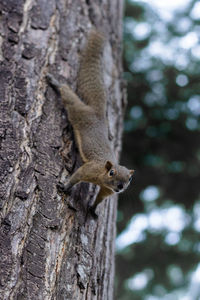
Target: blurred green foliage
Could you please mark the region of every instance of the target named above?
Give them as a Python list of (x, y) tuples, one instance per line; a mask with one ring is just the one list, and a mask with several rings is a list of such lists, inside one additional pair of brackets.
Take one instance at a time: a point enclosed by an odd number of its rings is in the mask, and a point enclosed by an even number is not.
[(184, 299), (191, 300), (200, 299), (200, 243), (199, 239), (200, 227), (200, 71), (199, 63), (200, 57), (200, 8), (199, 1), (190, 1), (169, 17), (164, 18), (156, 8), (145, 1), (126, 1), (124, 24), (124, 76), (127, 81), (128, 104), (125, 122), (124, 144), (123, 148), (122, 163), (136, 170), (134, 182), (126, 192), (119, 197), (118, 228), (116, 265), (116, 300), (155, 300), (162, 299), (167, 300)]

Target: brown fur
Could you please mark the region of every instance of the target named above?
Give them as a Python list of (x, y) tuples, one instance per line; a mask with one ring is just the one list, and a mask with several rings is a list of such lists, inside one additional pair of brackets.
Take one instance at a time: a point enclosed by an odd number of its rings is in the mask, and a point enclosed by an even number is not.
[[(92, 31), (89, 36), (89, 40), (82, 56), (78, 78), (78, 96), (73, 92), (69, 86), (65, 85), (61, 85), (49, 74), (48, 79), (52, 85), (58, 89), (60, 93), (70, 121), (73, 127), (80, 154), (84, 164), (74, 173), (67, 184), (62, 186), (62, 190), (67, 194), (72, 186), (82, 181), (96, 184), (100, 186), (100, 190), (92, 209), (95, 210), (97, 205), (106, 197), (116, 192), (122, 191), (126, 189), (132, 177), (133, 171), (119, 165), (113, 152), (108, 137), (108, 129), (106, 117), (106, 94), (103, 81), (101, 57), (104, 45), (104, 37), (98, 31)], [(79, 95), (85, 101), (83, 102), (80, 100)]]

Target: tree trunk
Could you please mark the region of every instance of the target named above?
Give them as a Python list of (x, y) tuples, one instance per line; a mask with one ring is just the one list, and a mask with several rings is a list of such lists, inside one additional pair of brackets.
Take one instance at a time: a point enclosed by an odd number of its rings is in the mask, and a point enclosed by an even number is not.
[(121, 143), (122, 120), (124, 103), (122, 90), (121, 72), (122, 0), (116, 0), (5, 0), (0, 0), (0, 159), (0, 210), (1, 216), (0, 239), (0, 299), (15, 299), (19, 300), (32, 299), (75, 299), (96, 299), (111, 300), (113, 296), (115, 221), (116, 217), (116, 196), (104, 201), (98, 208), (99, 218), (95, 221), (87, 212), (87, 205), (95, 196), (98, 188), (91, 184), (80, 184), (74, 188), (71, 197), (64, 199), (57, 191), (56, 185), (60, 179), (69, 176), (81, 163), (79, 154), (74, 141), (73, 132), (62, 104), (53, 91), (47, 84), (45, 77), (47, 72), (57, 74), (61, 82), (68, 82), (75, 90), (80, 54), (86, 41), (86, 37), (92, 26), (107, 32), (108, 40), (104, 53), (104, 72), (105, 84), (108, 91), (108, 104), (107, 109), (112, 143), (115, 150), (119, 155)]

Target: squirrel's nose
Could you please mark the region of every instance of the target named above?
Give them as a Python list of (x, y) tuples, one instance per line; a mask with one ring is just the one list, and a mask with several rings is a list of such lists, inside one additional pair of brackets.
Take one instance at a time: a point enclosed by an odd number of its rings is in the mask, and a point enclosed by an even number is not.
[(121, 190), (123, 189), (123, 184), (121, 183), (117, 185), (118, 189)]

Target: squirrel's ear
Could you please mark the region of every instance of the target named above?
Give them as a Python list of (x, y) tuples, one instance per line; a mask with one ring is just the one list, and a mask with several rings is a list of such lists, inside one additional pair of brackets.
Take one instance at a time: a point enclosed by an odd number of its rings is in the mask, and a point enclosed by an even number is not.
[(105, 165), (105, 167), (107, 170), (108, 171), (112, 168), (113, 164), (109, 161), (107, 161)]
[(136, 171), (134, 170), (130, 170), (130, 175), (134, 175), (132, 174)]

